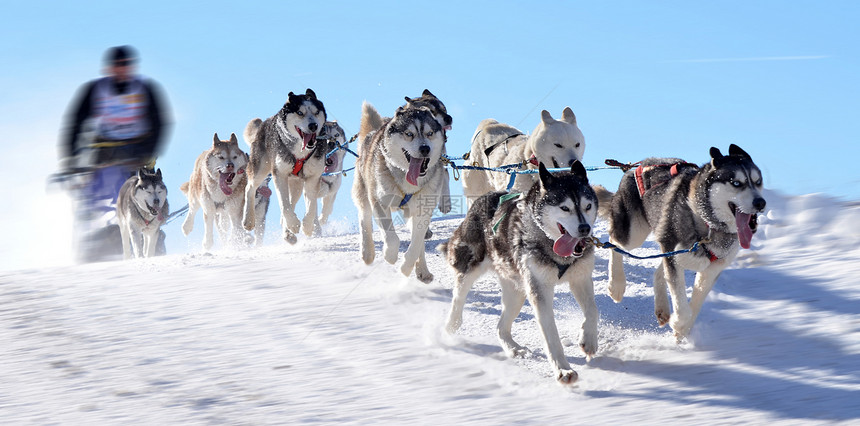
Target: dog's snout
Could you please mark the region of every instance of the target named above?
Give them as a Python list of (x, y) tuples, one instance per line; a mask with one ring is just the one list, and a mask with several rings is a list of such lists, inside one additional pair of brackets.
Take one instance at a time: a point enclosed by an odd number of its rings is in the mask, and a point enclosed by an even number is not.
[(591, 229), (590, 225), (586, 224), (580, 224), (578, 227), (579, 236), (584, 237), (589, 235), (591, 231)]
[(156, 198), (153, 201), (153, 205), (157, 207), (158, 206), (160, 205), (160, 199)]
[(419, 147), (419, 152), (423, 157), (427, 157), (430, 155), (431, 149), (430, 147), (426, 145), (423, 145)]
[(573, 165), (577, 160), (577, 159), (573, 158), (575, 159), (571, 159), (568, 164), (568, 167), (572, 167)]
[(235, 166), (234, 163), (230, 162), (228, 162), (226, 166), (228, 171), (232, 172), (233, 171)]
[(758, 197), (753, 200), (753, 207), (759, 211), (763, 211), (766, 205), (766, 201), (763, 197)]
[(312, 132), (316, 132), (318, 128), (318, 125), (314, 122), (312, 122), (308, 124), (308, 129)]

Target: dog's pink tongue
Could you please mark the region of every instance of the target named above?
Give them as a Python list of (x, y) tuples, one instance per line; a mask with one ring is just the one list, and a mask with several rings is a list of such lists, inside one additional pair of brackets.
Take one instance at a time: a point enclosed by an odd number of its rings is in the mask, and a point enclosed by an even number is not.
[(316, 138), (314, 133), (302, 133), (303, 143), (303, 149), (307, 149), (308, 143), (314, 139), (312, 138)]
[(751, 218), (751, 214), (744, 213), (738, 210), (736, 214), (736, 224), (738, 233), (738, 237), (741, 247), (745, 249), (750, 249), (751, 241), (753, 234), (749, 224)]
[(231, 173), (221, 173), (219, 179), (219, 185), (223, 193), (228, 196), (232, 194), (233, 190), (228, 186), (227, 180), (230, 174)]
[(553, 246), (553, 251), (557, 254), (563, 257), (568, 257), (572, 255), (575, 247), (579, 240), (570, 235), (567, 231), (561, 237), (556, 240)]
[(407, 171), (406, 178), (407, 182), (417, 187), (417, 181), (420, 174), (421, 169), (424, 159), (422, 158), (416, 158), (414, 157), (410, 159), (409, 170)]

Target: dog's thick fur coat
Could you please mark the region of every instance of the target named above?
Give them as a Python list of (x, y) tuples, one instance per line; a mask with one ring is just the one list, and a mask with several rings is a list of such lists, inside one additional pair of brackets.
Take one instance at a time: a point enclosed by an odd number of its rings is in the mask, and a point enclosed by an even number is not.
[[(293, 245), (300, 228), (309, 236), (313, 233), (316, 220), (319, 180), (325, 167), (325, 144), (316, 144), (317, 138), (326, 120), (326, 113), (322, 103), (310, 88), (304, 95), (296, 95), (290, 92), (286, 103), (276, 114), (264, 121), (258, 118), (251, 120), (242, 135), (250, 146), (250, 158), (247, 169), (249, 182), (245, 191), (245, 206), (242, 225), (249, 231), (255, 228), (255, 197), (257, 189), (271, 173), (282, 209), (281, 220), (284, 239)], [(303, 190), (308, 204), (307, 212), (301, 223), (295, 213), (295, 207)]]
[(385, 261), (394, 264), (397, 259), (400, 242), (393, 226), (392, 211), (401, 210), (404, 217), (411, 220), (411, 242), (405, 254), (401, 272), (408, 277), (414, 268), (417, 278), (423, 282), (430, 282), (433, 278), (425, 259), (425, 236), (433, 211), (438, 204), (445, 176), (443, 164), (439, 161), (444, 145), (443, 128), (428, 110), (418, 108), (401, 108), (381, 129), (370, 134), (362, 144), (360, 156), (357, 160), (352, 196), (359, 211), (362, 257), (365, 263), (371, 264), (375, 257), (372, 223), (374, 217), (385, 235), (383, 249)]
[(137, 174), (127, 179), (120, 189), (117, 198), (116, 208), (118, 221), (122, 242), (124, 259), (130, 259), (133, 253), (136, 257), (151, 257), (155, 255), (160, 228), (166, 221), (169, 215), (169, 205), (167, 199), (167, 189), (163, 181), (161, 170), (151, 171), (141, 167)]
[[(472, 139), (469, 161), (472, 165), (484, 168), (496, 168), (501, 166), (526, 162), (526, 167), (534, 170), (540, 162), (551, 168), (569, 167), (576, 160), (582, 161), (585, 148), (585, 140), (579, 128), (573, 111), (568, 107), (563, 110), (562, 120), (555, 120), (547, 110), (541, 112), (541, 121), (529, 136), (512, 126), (490, 119), (483, 120), (478, 126)], [(471, 200), (490, 191), (506, 190), (510, 177), (507, 173), (490, 172), (483, 170), (463, 170), (464, 195)], [(518, 174), (512, 192), (526, 192), (538, 178), (533, 174)]]
[(231, 134), (230, 140), (221, 141), (216, 133), (211, 147), (198, 156), (189, 181), (179, 187), (189, 200), (189, 209), (182, 226), (182, 233), (187, 236), (193, 229), (195, 216), (198, 210), (202, 210), (204, 219), (204, 234), (203, 247), (207, 252), (214, 244), (213, 229), (216, 225), (223, 240), (236, 244), (245, 243), (245, 236), (242, 221), (247, 181), (246, 167), (248, 160), (246, 153), (239, 148), (235, 133)]
[[(762, 195), (762, 174), (749, 155), (733, 143), (726, 157), (716, 148), (710, 148), (711, 161), (700, 167), (676, 158), (650, 158), (641, 162), (640, 169), (627, 170), (615, 195), (601, 187), (595, 187), (603, 205), (608, 207), (601, 210), (601, 215), (609, 219), (610, 242), (628, 250), (641, 246), (652, 231), (663, 253), (687, 249), (700, 242), (697, 251), (664, 258), (654, 275), (655, 314), (660, 325), (669, 324), (679, 340), (688, 335), (707, 295), (722, 271), (731, 264), (741, 247), (748, 248), (757, 226), (756, 215), (764, 210), (766, 202)], [(621, 302), (626, 286), (622, 255), (613, 251), (610, 258), (609, 287), (611, 297), (617, 302)], [(691, 300), (687, 300), (684, 270), (697, 271)], [(673, 309), (671, 315), (667, 290), (667, 283)]]
[(511, 327), (527, 297), (534, 308), (540, 330), (544, 338), (547, 357), (561, 383), (571, 383), (577, 379), (577, 374), (568, 364), (555, 322), (553, 310), (555, 285), (567, 283), (585, 316), (580, 343), (582, 349), (589, 357), (596, 352), (598, 344), (598, 313), (594, 298), (592, 275), (595, 263), (594, 246), (586, 244), (598, 211), (598, 199), (588, 183), (585, 168), (576, 160), (570, 173), (553, 176), (539, 163), (539, 184), (534, 184), (528, 193), (500, 204), (504, 191), (491, 192), (480, 197), (473, 203), (461, 225), (454, 232), (450, 240), (439, 247), (456, 274), (456, 281), (446, 330), (453, 333), (460, 327), (467, 295), (473, 283), (490, 270), (497, 274), (502, 291), (502, 311), (498, 326), (498, 337), (505, 352), (512, 357), (524, 355), (528, 350), (512, 340)]

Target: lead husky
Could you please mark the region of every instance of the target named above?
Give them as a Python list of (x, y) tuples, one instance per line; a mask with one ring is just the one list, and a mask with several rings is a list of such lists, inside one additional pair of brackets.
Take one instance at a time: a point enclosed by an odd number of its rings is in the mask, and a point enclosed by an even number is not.
[[(433, 210), (438, 205), (444, 177), (444, 165), (439, 161), (443, 150), (444, 138), (442, 127), (428, 110), (413, 108), (401, 108), (381, 129), (373, 133), (362, 144), (362, 151), (356, 162), (356, 173), (351, 195), (359, 210), (362, 258), (366, 264), (372, 263), (375, 256), (372, 223), (373, 216), (385, 235), (383, 250), (385, 260), (392, 264), (396, 262), (400, 243), (392, 222), (392, 212), (401, 209), (405, 218), (411, 218), (411, 242), (405, 254), (401, 272), (408, 277), (414, 268), (418, 279), (428, 284), (433, 278), (425, 261), (425, 234), (428, 228)], [(362, 121), (367, 118), (363, 114)]]
[(598, 200), (587, 179), (586, 171), (580, 162), (574, 161), (570, 173), (553, 175), (539, 162), (539, 184), (532, 186), (528, 193), (509, 201), (504, 201), (508, 193), (501, 191), (488, 193), (475, 200), (462, 223), (448, 242), (441, 244), (440, 249), (456, 273), (456, 282), (447, 327), (448, 332), (453, 333), (460, 327), (466, 297), (473, 283), (486, 272), (492, 270), (497, 274), (502, 291), (502, 313), (497, 327), (498, 337), (505, 352), (512, 357), (525, 355), (528, 351), (513, 340), (510, 329), (527, 297), (534, 309), (545, 343), (548, 359), (560, 383), (571, 383), (577, 379), (577, 373), (572, 370), (565, 356), (554, 319), (553, 306), (555, 285), (568, 282), (572, 293), (584, 313), (580, 346), (586, 355), (591, 356), (596, 352), (598, 344), (598, 312), (595, 303), (592, 276), (595, 263), (593, 246), (586, 244), (597, 216)]
[[(669, 323), (678, 339), (688, 335), (707, 295), (720, 274), (733, 260), (741, 247), (748, 249), (757, 227), (757, 214), (764, 210), (766, 202), (762, 195), (762, 174), (749, 155), (733, 143), (724, 157), (718, 148), (710, 148), (711, 161), (701, 167), (673, 158), (650, 158), (641, 162), (638, 168), (627, 171), (614, 195), (600, 186), (595, 188), (605, 207), (600, 214), (609, 218), (610, 242), (628, 250), (641, 246), (652, 231), (663, 252), (687, 249), (699, 241), (698, 251), (664, 258), (654, 275), (655, 313), (660, 326)], [(610, 260), (609, 283), (610, 296), (618, 303), (622, 300), (626, 284), (621, 254), (612, 251)], [(684, 269), (697, 271), (691, 301), (687, 301)], [(666, 293), (667, 281), (674, 311), (671, 315)]]
[[(515, 128), (492, 119), (483, 120), (478, 126), (473, 137), (469, 159), (475, 166), (490, 168), (526, 162), (527, 168), (535, 168), (539, 162), (553, 168), (568, 167), (576, 160), (582, 161), (586, 142), (577, 124), (576, 117), (570, 107), (563, 109), (562, 120), (555, 120), (547, 110), (541, 112), (541, 121), (529, 137)], [(510, 177), (507, 173), (488, 172), (483, 170), (464, 170), (463, 177), (464, 195), (471, 200), (490, 191), (506, 190)], [(526, 192), (537, 179), (533, 175), (517, 175), (515, 183), (511, 191)]]
[(133, 252), (136, 257), (151, 257), (155, 255), (157, 242), (160, 229), (169, 215), (169, 207), (167, 199), (167, 189), (163, 182), (161, 170), (153, 172), (141, 167), (136, 175), (127, 179), (120, 189), (117, 198), (116, 211), (122, 242), (124, 259), (130, 259)]
[(207, 252), (213, 246), (213, 224), (217, 223), (222, 238), (236, 244), (244, 242), (244, 231), (242, 227), (242, 218), (244, 203), (244, 193), (247, 182), (246, 166), (248, 161), (246, 154), (239, 148), (236, 134), (232, 133), (229, 140), (222, 141), (215, 132), (212, 146), (198, 156), (189, 181), (179, 187), (189, 200), (189, 209), (182, 226), (183, 234), (187, 236), (193, 229), (194, 218), (198, 210), (202, 210), (204, 219), (204, 236), (203, 247)]
[[(281, 223), (286, 241), (293, 244), (297, 241), (296, 234), (302, 226), (306, 235), (312, 235), (317, 212), (317, 194), (318, 182), (324, 168), (324, 147), (317, 145), (316, 140), (326, 120), (325, 108), (310, 88), (304, 95), (296, 95), (290, 92), (287, 101), (278, 113), (264, 121), (258, 118), (251, 120), (244, 131), (245, 140), (250, 146), (250, 160), (247, 168), (249, 183), (245, 191), (245, 207), (243, 223), (246, 230), (253, 230), (255, 226), (255, 216), (254, 201), (257, 189), (270, 173), (273, 177), (279, 201), (282, 207)], [(301, 223), (294, 210), (303, 189), (309, 208)]]

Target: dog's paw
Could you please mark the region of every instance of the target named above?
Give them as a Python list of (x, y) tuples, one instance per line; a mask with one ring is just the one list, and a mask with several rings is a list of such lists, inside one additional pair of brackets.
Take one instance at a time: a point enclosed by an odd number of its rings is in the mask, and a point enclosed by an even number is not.
[(562, 369), (557, 371), (556, 378), (558, 382), (564, 385), (570, 385), (574, 383), (578, 378), (578, 374), (574, 370), (568, 369)]
[(188, 236), (191, 232), (193, 229), (193, 221), (187, 220), (185, 221), (184, 221), (182, 225), (182, 229), (183, 235)]
[(428, 271), (416, 271), (416, 278), (423, 283), (428, 284), (433, 281), (434, 277), (434, 275)]
[(623, 298), (626, 288), (626, 280), (614, 280), (610, 278), (609, 288), (609, 292), (610, 296), (614, 302), (619, 303), (623, 300)]
[[(387, 262), (391, 264), (395, 264), (397, 260), (398, 254), (399, 245), (390, 244), (384, 244), (383, 250), (384, 252), (384, 258)], [(408, 276), (411, 271), (411, 265), (409, 268), (409, 273), (404, 274)]]
[(319, 225), (315, 218), (306, 215), (302, 222), (302, 229), (306, 236), (310, 237), (314, 236), (315, 230), (318, 229)]
[(678, 340), (682, 339), (688, 335), (692, 327), (692, 320), (691, 315), (678, 315), (677, 313), (670, 316), (669, 324)]
[(598, 343), (596, 338), (587, 338), (583, 337), (579, 344), (584, 354), (588, 356), (593, 356), (596, 352), (598, 347)]
[(250, 215), (246, 215), (243, 219), (243, 226), (245, 230), (249, 231), (253, 231), (255, 228), (255, 220), (254, 216)]
[(414, 268), (414, 264), (405, 262), (404, 263), (401, 267), (401, 271), (404, 276), (410, 276)]
[(369, 246), (362, 247), (362, 259), (366, 265), (371, 265), (375, 258), (375, 251), (372, 244)]
[(462, 317), (457, 317), (459, 318), (449, 318), (449, 319), (445, 327), (446, 332), (450, 334), (455, 334), (462, 324)]
[(284, 237), (283, 237), (286, 242), (292, 245), (296, 244), (297, 240), (297, 238), (295, 234), (289, 231), (285, 231), (284, 233)]
[(657, 319), (659, 327), (663, 327), (669, 322), (670, 316), (670, 314), (665, 310), (661, 309), (657, 309), (656, 311), (655, 309), (655, 315)]
[(515, 342), (511, 341), (512, 342), (502, 342), (503, 349), (507, 356), (511, 358), (526, 358), (530, 353), (528, 348), (520, 345)]

